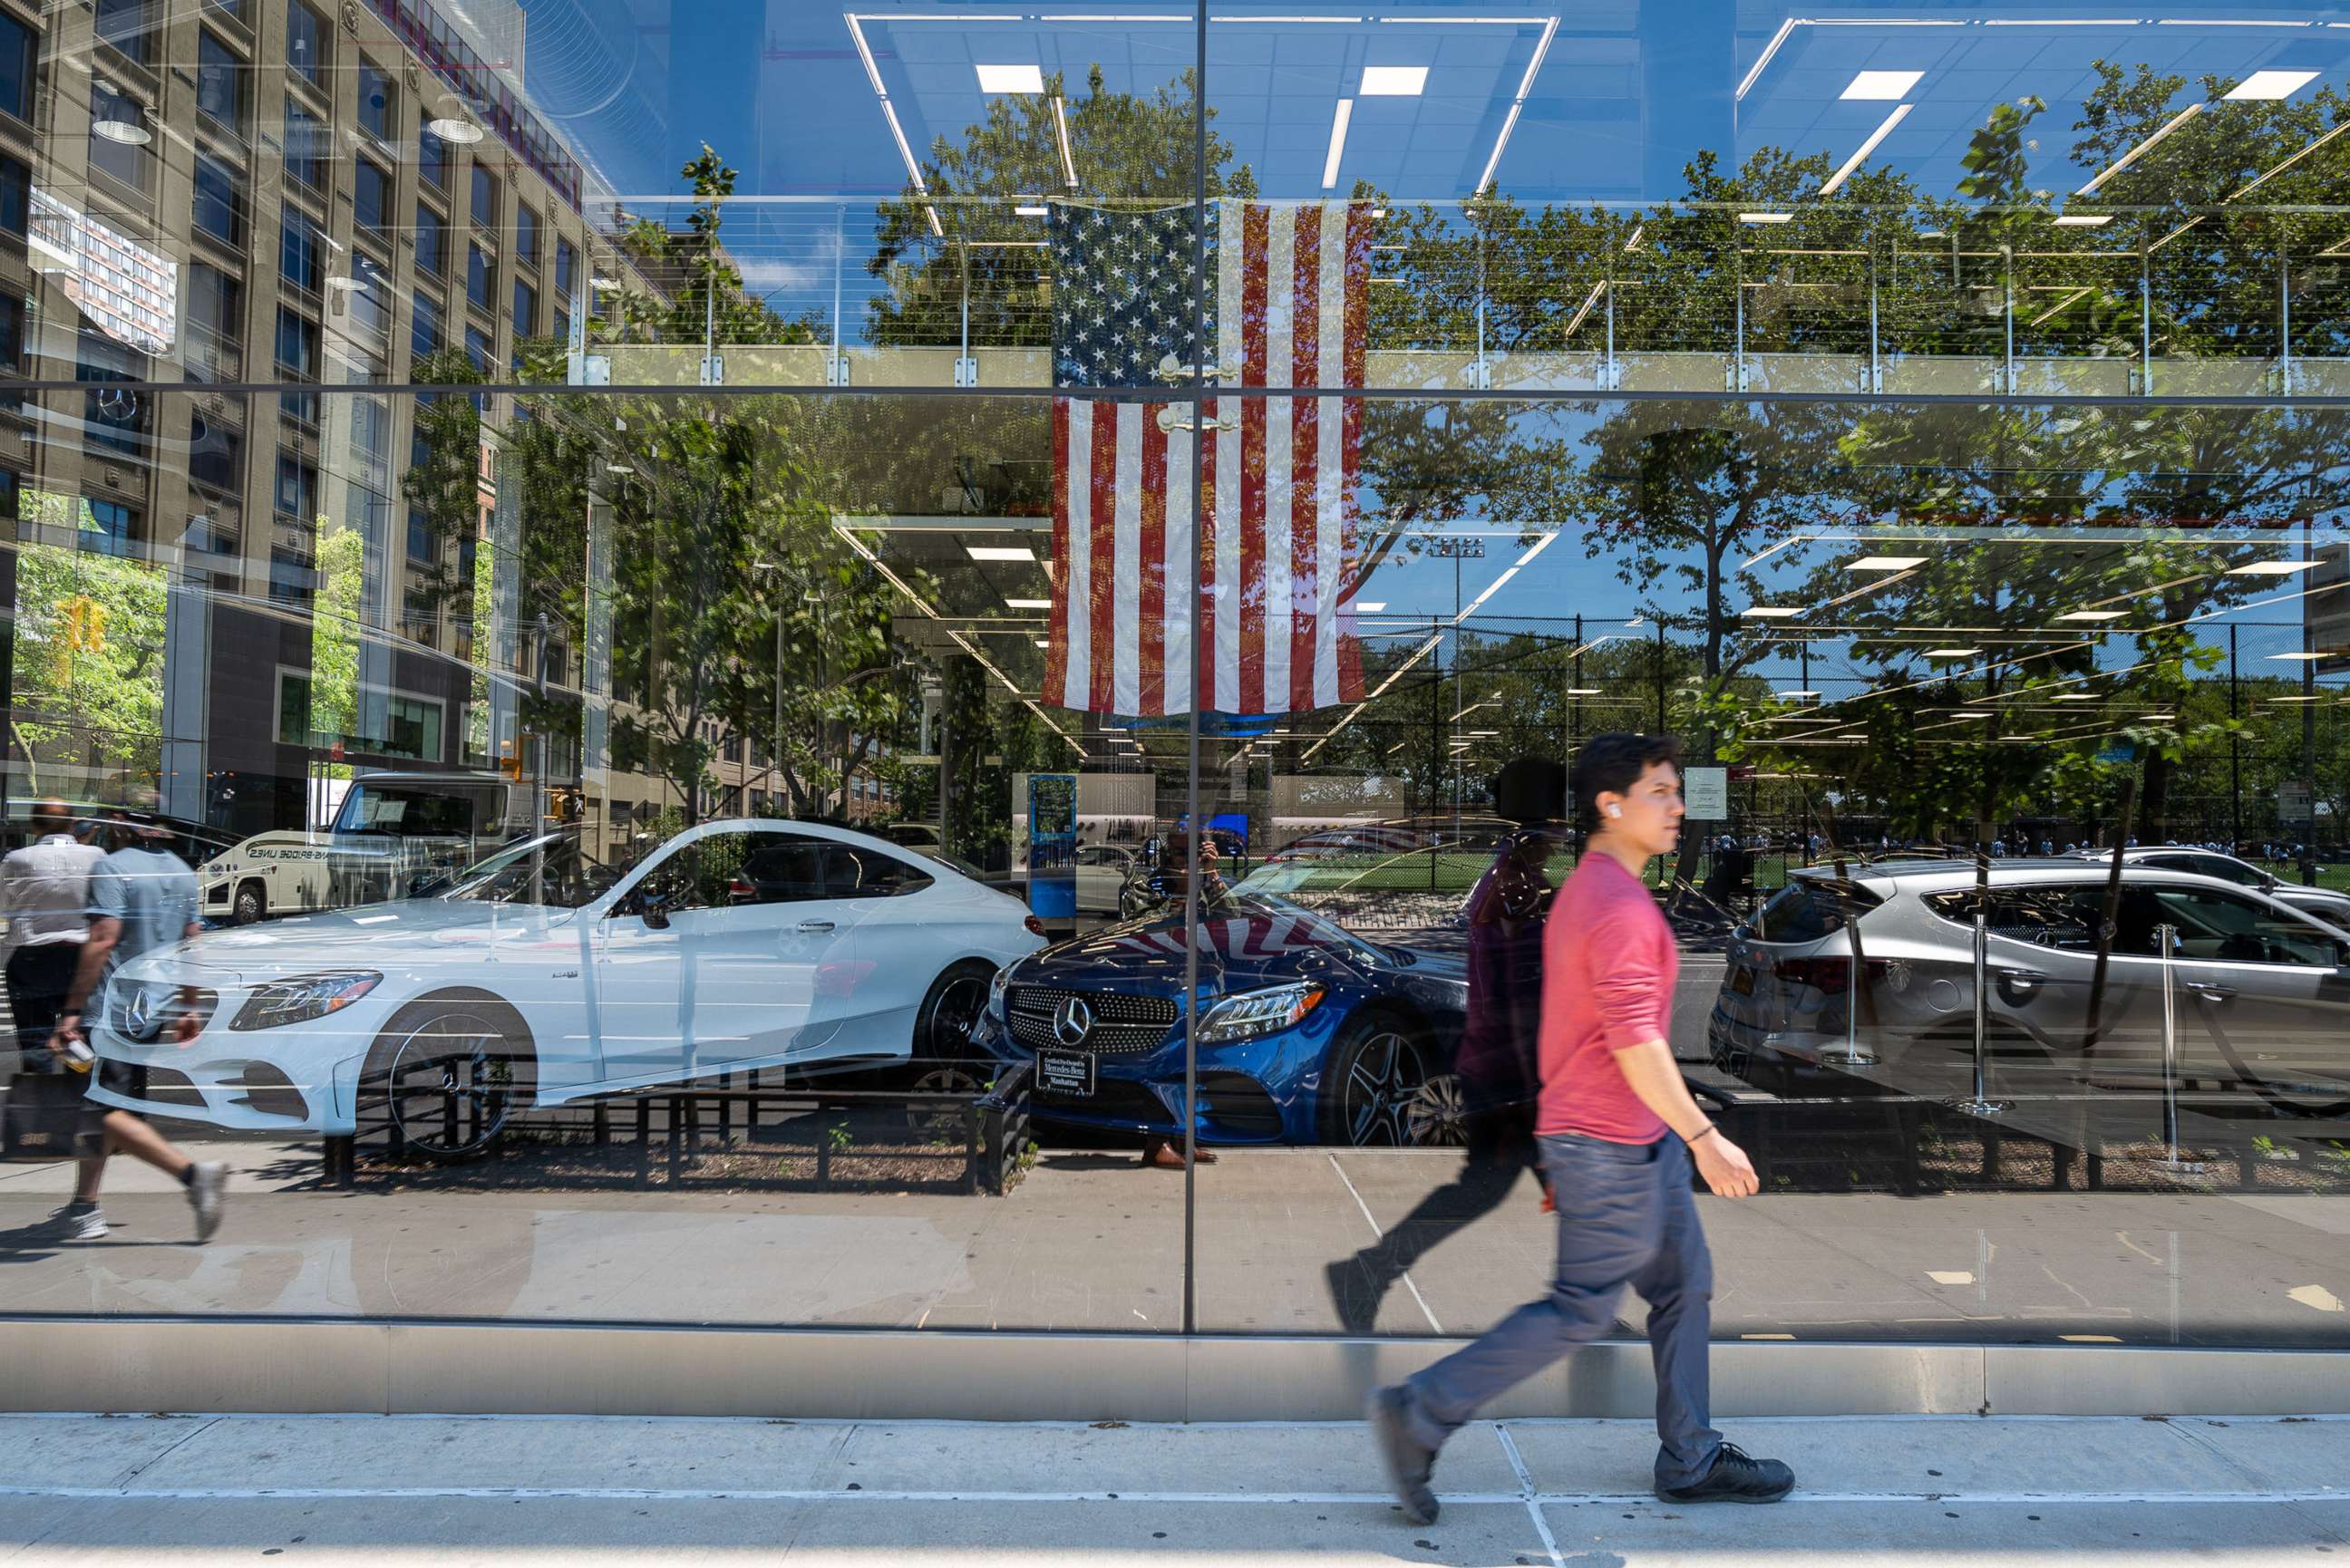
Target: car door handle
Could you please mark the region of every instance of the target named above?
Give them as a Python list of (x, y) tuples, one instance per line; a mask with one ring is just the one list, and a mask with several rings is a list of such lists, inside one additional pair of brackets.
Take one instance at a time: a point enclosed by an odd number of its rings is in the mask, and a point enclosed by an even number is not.
[(2033, 988), (2046, 983), (2049, 978), (2046, 973), (2033, 970), (2014, 968), (2002, 968), (1998, 971), (2002, 980), (2020, 988)]
[(2220, 1002), (2231, 999), (2238, 994), (2236, 988), (2220, 983), (2189, 980), (2184, 982), (2187, 989), (2208, 1000)]
[(799, 922), (796, 929), (800, 933), (819, 934), (833, 931), (836, 928), (836, 922), (826, 920), (806, 920)]

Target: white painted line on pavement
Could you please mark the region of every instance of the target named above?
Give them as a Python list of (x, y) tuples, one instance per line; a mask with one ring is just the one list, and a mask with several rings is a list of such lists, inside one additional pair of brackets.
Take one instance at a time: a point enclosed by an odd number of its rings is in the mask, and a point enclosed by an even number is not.
[[(1326, 1156), (1332, 1167), (1355, 1199), (1361, 1213), (1377, 1239), (1384, 1240), (1384, 1234), (1360, 1194), (1333, 1154)], [(1444, 1331), (1407, 1271), (1401, 1276), (1401, 1281), (1419, 1307), (1433, 1333), (1442, 1336)]]
[(1530, 1517), (1555, 1568), (1565, 1568), (1565, 1558), (1539, 1503), (1531, 1474), (1505, 1424), (1496, 1423), (1495, 1431), (1505, 1454), (1519, 1480)]

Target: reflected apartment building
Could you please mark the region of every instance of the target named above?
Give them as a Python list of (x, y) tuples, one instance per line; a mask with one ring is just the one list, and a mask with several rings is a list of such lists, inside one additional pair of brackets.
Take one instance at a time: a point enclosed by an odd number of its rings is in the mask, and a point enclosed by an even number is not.
[[(432, 460), (434, 398), (390, 389), (448, 379), (429, 362), (462, 353), (485, 381), (511, 381), (530, 348), (559, 357), (591, 307), (593, 284), (626, 268), (584, 215), (601, 193), (596, 179), (521, 98), (519, 10), (466, 6), (463, 23), (418, 0), (206, 0), (41, 7), (0, 0), (0, 373), (35, 384), (0, 405), (0, 505), (18, 519), (0, 575), (12, 634), (0, 661), (11, 706), (5, 785), (15, 813), (36, 792), (99, 800), (128, 781), (155, 779), (171, 813), (232, 838), (315, 819), (323, 780), (367, 766), (504, 771), (544, 780), (561, 815), (655, 806), (660, 784), (608, 779), (609, 689), (592, 609), (581, 638), (539, 604), (554, 586), (522, 580), (519, 497), (499, 485), (499, 452), (514, 399), (481, 394), (474, 505), (421, 494), (412, 476)], [(721, 799), (758, 773), (740, 738), (719, 744)], [(578, 714), (542, 739), (525, 731), (525, 691)], [(608, 567), (589, 549), (577, 568), (589, 588)]]

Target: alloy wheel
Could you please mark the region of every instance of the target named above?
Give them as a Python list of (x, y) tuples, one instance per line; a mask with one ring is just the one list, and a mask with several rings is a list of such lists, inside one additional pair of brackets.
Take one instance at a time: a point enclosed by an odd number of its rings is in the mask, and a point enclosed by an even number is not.
[(1375, 1029), (1352, 1051), (1341, 1088), (1343, 1122), (1350, 1144), (1358, 1147), (1404, 1147), (1412, 1141), (1408, 1132), (1409, 1110), (1429, 1080), (1419, 1046), (1398, 1030), (1383, 1026)]
[(441, 1159), (461, 1158), (484, 1152), (503, 1132), (514, 1110), (514, 1072), (503, 1033), (483, 1018), (466, 1012), (436, 1015), (403, 1037), (392, 1052), (385, 1071), (383, 1096), (395, 1146)]

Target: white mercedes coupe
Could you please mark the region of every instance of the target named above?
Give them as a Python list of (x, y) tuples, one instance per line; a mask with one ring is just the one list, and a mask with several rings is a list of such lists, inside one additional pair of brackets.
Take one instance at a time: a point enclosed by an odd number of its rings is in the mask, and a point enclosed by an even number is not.
[[(909, 848), (845, 828), (774, 819), (713, 821), (677, 836), (617, 876), (572, 832), (519, 841), (469, 867), (435, 895), (210, 932), (125, 963), (110, 981), (90, 1038), (100, 1060), (145, 1069), (91, 1097), (134, 1111), (196, 1119), (235, 1129), (345, 1135), (383, 1124), (400, 1147), (452, 1159), (484, 1151), (519, 1112), (617, 1090), (762, 1068), (794, 1074), (961, 1057), (999, 969), (1045, 944), (1025, 906)], [(182, 989), (192, 990), (201, 1029), (185, 1044), (177, 1038)]]

